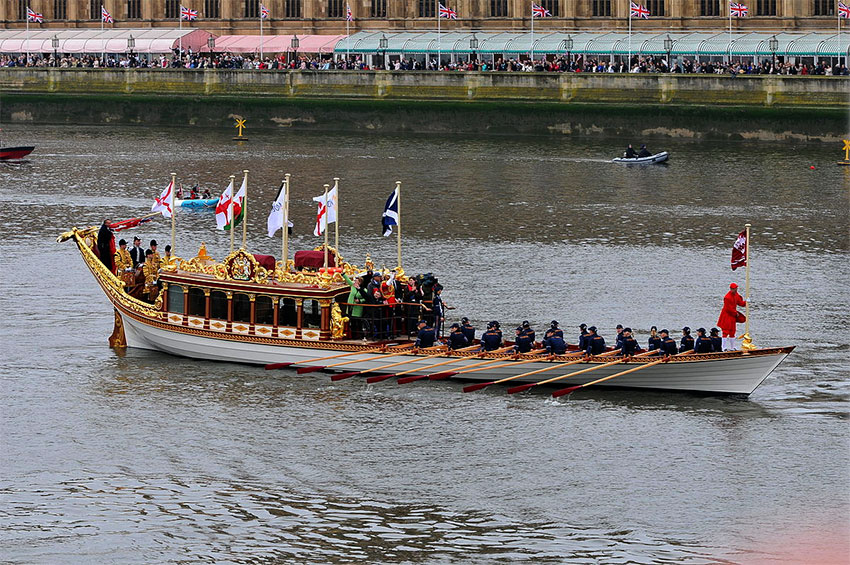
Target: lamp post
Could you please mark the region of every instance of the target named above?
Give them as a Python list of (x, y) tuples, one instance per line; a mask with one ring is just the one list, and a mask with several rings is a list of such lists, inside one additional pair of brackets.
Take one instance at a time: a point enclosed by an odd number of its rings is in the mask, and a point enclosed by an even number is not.
[(568, 33), (568, 37), (564, 41), (564, 48), (567, 53), (567, 58), (568, 70), (570, 70), (571, 64), (571, 52), (574, 45), (573, 39), (571, 37)]
[(58, 67), (58, 54), (59, 40), (57, 35), (54, 35), (52, 39), (52, 46), (54, 53), (54, 67)]
[(294, 59), (297, 63), (297, 50), (300, 44), (300, 42), (296, 35), (295, 34), (291, 40), (291, 44), (290, 44), (292, 52), (293, 52), (293, 61)]
[(215, 37), (213, 36), (209, 36), (207, 40), (207, 45), (211, 56), (214, 55), (215, 43)]
[(772, 67), (771, 72), (774, 72), (776, 64), (776, 52), (778, 48), (778, 41), (774, 34), (769, 41), (769, 47), (771, 51), (772, 55)]
[(664, 48), (667, 53), (667, 58), (668, 72), (672, 71), (671, 53), (673, 45), (673, 41), (668, 34), (665, 39), (663, 44)]
[(469, 45), (471, 52), (470, 58), (470, 62), (476, 59), (475, 52), (479, 46), (479, 42), (473, 31), (472, 36), (469, 41)]
[(388, 45), (388, 40), (384, 33), (379, 41), (379, 47), (383, 52), (382, 65), (383, 63), (384, 70), (387, 70), (386, 52)]

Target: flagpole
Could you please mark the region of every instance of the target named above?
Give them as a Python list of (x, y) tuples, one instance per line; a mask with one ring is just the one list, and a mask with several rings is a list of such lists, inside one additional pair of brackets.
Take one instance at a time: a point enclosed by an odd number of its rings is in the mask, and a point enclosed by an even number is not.
[(241, 213), (243, 217), (243, 230), (242, 249), (246, 249), (247, 229), (247, 224), (248, 190), (247, 182), (248, 170), (243, 170), (244, 175), (243, 180), (246, 188), (246, 192), (244, 198), (241, 210)]
[(230, 234), (230, 253), (233, 253), (234, 244), (233, 207), (234, 196), (235, 186), (233, 186), (235, 179), (235, 175), (230, 175), (231, 187), (232, 185), (231, 191), (229, 209), (229, 219), (228, 223), (230, 224), (229, 228)]
[(441, 63), (441, 21), (439, 5), (441, 0), (434, 0), (437, 4), (436, 9), (436, 14), (438, 21), (438, 50), (437, 71), (439, 71)]
[(260, 7), (260, 12), (259, 16), (260, 24), (260, 64), (263, 60), (263, 25), (262, 8), (262, 4)]
[(729, 15), (729, 34), (727, 50), (728, 50), (728, 58), (727, 62), (731, 65), (731, 55), (732, 33), (732, 14), (731, 5), (728, 0), (726, 7), (728, 11)]
[(285, 176), (284, 185), (285, 194), (284, 192), (283, 214), (282, 243), (282, 256), (283, 260), (282, 263), (284, 272), (286, 272), (286, 267), (288, 259), (288, 208), (289, 196), (290, 174), (286, 172)]
[(402, 266), (402, 240), (401, 203), (401, 181), (396, 181), (396, 190), (397, 198), (396, 196), (397, 214), (397, 265), (400, 270)]
[(181, 63), (182, 68), (182, 23), (183, 19), (182, 14), (182, 5), (180, 5), (180, 12), (178, 13), (179, 25), (179, 30), (180, 32), (178, 40), (179, 41), (178, 52), (178, 57)]
[(26, 25), (26, 62), (27, 66), (30, 62), (29, 43), (29, 23), (30, 19), (29, 12), (30, 8), (28, 4), (27, 8)]
[(175, 197), (174, 199), (176, 184), (176, 173), (171, 173), (172, 179), (171, 181), (172, 185), (170, 193), (171, 207), (171, 242), (172, 256), (175, 252), (176, 218), (176, 214)]
[(530, 51), (532, 68), (534, 65), (534, 8), (534, 0), (532, 0), (531, 3), (532, 10), (531, 11), (531, 47)]
[(322, 222), (320, 222), (320, 228), (324, 222), (324, 261), (323, 265), (326, 269), (328, 266), (328, 199), (328, 194), (329, 184), (324, 184), (324, 206), (325, 204), (324, 218)]
[[(102, 2), (101, 7), (101, 38), (103, 37), (104, 25), (104, 20), (103, 13), (104, 9), (104, 5)], [(102, 59), (102, 63), (106, 64), (105, 63), (105, 43), (103, 43)], [(173, 250), (173, 241), (172, 243), (172, 252)]]
[[(339, 178), (334, 176), (334, 188), (336, 192), (334, 211), (335, 211), (335, 241), (336, 257), (338, 257), (339, 251), (339, 229), (338, 231), (339, 223), (339, 203), (340, 199), (339, 194)], [(335, 259), (335, 266), (338, 266), (338, 260)]]
[(346, 15), (346, 67), (350, 57), (350, 16), (349, 18), (350, 10), (350, 4), (347, 4)]
[(745, 259), (746, 263), (745, 282), (746, 319), (745, 324), (745, 333), (749, 335), (749, 327), (750, 315), (749, 311), (750, 285), (750, 230), (751, 224), (745, 224), (746, 232), (746, 255)]
[(631, 0), (627, 0), (629, 1), (628, 10), (629, 15), (628, 26), (628, 50), (627, 69), (627, 73), (631, 73), (631, 37), (632, 21), (632, 17)]

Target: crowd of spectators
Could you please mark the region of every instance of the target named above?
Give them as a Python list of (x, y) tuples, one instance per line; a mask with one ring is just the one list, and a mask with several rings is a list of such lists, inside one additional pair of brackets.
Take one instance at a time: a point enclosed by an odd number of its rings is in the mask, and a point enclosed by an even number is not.
[(262, 58), (249, 54), (200, 54), (188, 52), (181, 57), (175, 54), (146, 57), (134, 55), (99, 57), (95, 55), (64, 55), (56, 58), (52, 55), (40, 55), (0, 56), (0, 67), (117, 68), (161, 68), (279, 70), (392, 70), (396, 71), (421, 70), (459, 72), (464, 71), (538, 72), (613, 73), (667, 73), (749, 75), (794, 75), (849, 76), (850, 72), (845, 64), (832, 66), (826, 59), (811, 64), (799, 62), (786, 62), (769, 58), (753, 61), (702, 61), (686, 58), (674, 58), (670, 65), (665, 57), (633, 56), (628, 66), (624, 60), (615, 61), (578, 56), (569, 58), (563, 56), (536, 59), (500, 58), (491, 61), (474, 59), (437, 63), (436, 59), (424, 60), (389, 56), (385, 67), (380, 56), (376, 56), (377, 63), (372, 67), (362, 56), (350, 58), (337, 58), (284, 54)]

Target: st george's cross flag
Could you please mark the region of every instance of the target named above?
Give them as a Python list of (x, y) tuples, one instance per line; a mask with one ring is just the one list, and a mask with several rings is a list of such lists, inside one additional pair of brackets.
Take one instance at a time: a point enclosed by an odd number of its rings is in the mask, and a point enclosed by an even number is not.
[(156, 198), (151, 209), (152, 212), (160, 212), (164, 218), (171, 218), (172, 216), (174, 201), (174, 180), (172, 176), (172, 179), (167, 186), (162, 192), (160, 196)]
[(231, 222), (222, 229), (229, 230), (238, 226), (244, 219), (244, 208), (243, 204), (247, 193), (247, 176), (245, 176), (239, 190), (233, 198), (233, 218)]
[(234, 185), (232, 180), (222, 193), (218, 200), (215, 211), (215, 214), (217, 229), (224, 230), (229, 221), (230, 206), (232, 198)]
[(181, 5), (180, 8), (180, 19), (182, 20), (193, 21), (197, 19), (198, 15), (198, 11), (186, 8)]
[(747, 238), (747, 231), (743, 230), (738, 236), (732, 250), (731, 267), (733, 271), (740, 267), (746, 266), (747, 248), (748, 243)]
[(32, 22), (39, 23), (43, 23), (44, 19), (43, 14), (34, 11), (29, 7), (27, 7), (27, 20)]
[(314, 235), (319, 236), (323, 234), (328, 225), (337, 221), (338, 195), (338, 190), (335, 188), (327, 192), (327, 200), (325, 200), (325, 193), (313, 198), (313, 201), (317, 202), (318, 206), (316, 224), (314, 230)]
[(456, 20), (457, 18), (457, 12), (451, 8), (447, 7), (441, 4), (438, 4), (439, 8), (439, 18), (449, 19)]
[[(286, 194), (285, 195), (286, 187), (285, 182), (282, 181), (276, 198), (275, 199), (272, 204), (272, 208), (267, 221), (268, 237), (273, 237), (276, 232), (283, 227), (284, 219), (284, 206)], [(291, 235), (293, 224), (291, 221), (287, 220), (288, 230)]]
[(398, 188), (393, 190), (386, 202), (384, 211), (382, 215), (382, 221), (383, 235), (387, 237), (392, 234), (393, 230), (392, 225), (398, 225), (399, 216), (398, 211)]
[(114, 21), (110, 13), (106, 10), (105, 6), (101, 5), (101, 17), (103, 22), (106, 23), (113, 23)]
[(850, 19), (850, 5), (847, 5), (841, 2), (838, 2), (838, 13), (840, 18)]
[(544, 7), (532, 3), (532, 18), (543, 18), (552, 16), (551, 12)]
[(740, 18), (741, 17), (746, 17), (748, 14), (748, 6), (738, 3), (730, 2), (730, 15)]
[(649, 9), (642, 5), (630, 1), (630, 16), (634, 18), (638, 18), (649, 19), (650, 15)]

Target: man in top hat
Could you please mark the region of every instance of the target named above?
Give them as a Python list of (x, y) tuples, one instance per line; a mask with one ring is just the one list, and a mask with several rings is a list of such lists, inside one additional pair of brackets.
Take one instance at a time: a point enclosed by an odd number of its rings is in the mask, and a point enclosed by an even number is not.
[(145, 250), (141, 246), (141, 240), (138, 236), (134, 236), (133, 241), (133, 245), (130, 250), (130, 254), (133, 261), (133, 266), (137, 268), (146, 261)]
[(682, 328), (682, 336), (679, 349), (679, 353), (683, 353), (687, 351), (694, 351), (694, 338), (690, 334), (690, 328), (686, 326)]
[(454, 350), (463, 348), (468, 346), (469, 342), (467, 339), (458, 323), (453, 323), (450, 327), (449, 342), (449, 346)]
[(597, 329), (594, 325), (588, 328), (588, 334), (586, 338), (586, 345), (585, 353), (588, 355), (599, 355), (605, 351), (605, 340), (596, 333)]
[(735, 337), (736, 335), (736, 325), (738, 321), (738, 317), (737, 306), (746, 306), (746, 301), (737, 293), (738, 285), (735, 283), (731, 283), (729, 292), (725, 296), (723, 302), (723, 307), (718, 320), (717, 324), (722, 331), (722, 347), (724, 351), (736, 349)]
[(466, 317), (462, 317), (460, 327), (461, 331), (467, 339), (468, 343), (472, 344), (475, 339), (475, 328), (471, 325), (469, 319)]
[(678, 352), (675, 340), (670, 337), (667, 329), (662, 329), (659, 333), (661, 340), (659, 351), (659, 355), (674, 355)]
[(497, 322), (489, 322), (486, 331), (481, 337), (481, 341), (484, 351), (493, 351), (499, 349), (502, 344), (502, 332), (497, 327)]
[(418, 323), (418, 332), (417, 339), (415, 343), (415, 347), (420, 348), (426, 348), (434, 346), (436, 339), (436, 333), (433, 327), (429, 326), (425, 320), (420, 320)]
[(723, 352), (722, 343), (722, 339), (719, 335), (719, 329), (715, 327), (710, 330), (710, 340), (712, 344), (712, 352)]
[(713, 347), (710, 339), (706, 336), (706, 332), (705, 328), (697, 328), (697, 337), (695, 341), (694, 348), (695, 353), (708, 353), (713, 351)]

